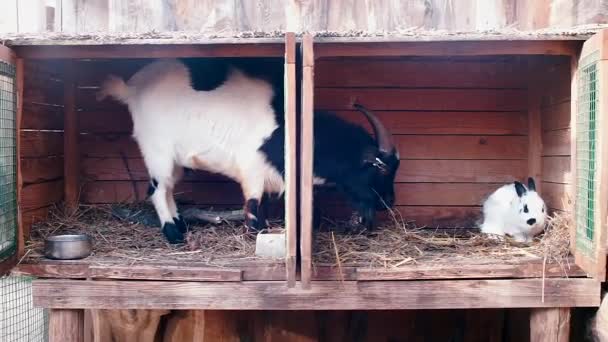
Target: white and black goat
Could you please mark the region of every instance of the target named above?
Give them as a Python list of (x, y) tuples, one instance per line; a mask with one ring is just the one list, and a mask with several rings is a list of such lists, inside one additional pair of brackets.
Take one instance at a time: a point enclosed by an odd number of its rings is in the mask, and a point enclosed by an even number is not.
[[(282, 60), (255, 62), (220, 62), (200, 59), (158, 60), (144, 67), (126, 82), (112, 75), (103, 84), (98, 94), (98, 101), (110, 96), (128, 105), (133, 121), (133, 136), (138, 144), (151, 178), (151, 198), (161, 222), (163, 232), (171, 243), (182, 242), (186, 226), (177, 209), (173, 195), (173, 187), (183, 174), (183, 168), (204, 170), (224, 175), (240, 183), (245, 200), (246, 226), (256, 229), (263, 227), (266, 221), (259, 209), (264, 194), (284, 194), (284, 185), (283, 64)], [(368, 227), (372, 227), (375, 210), (392, 206), (394, 201), (393, 181), (400, 161), (387, 130), (373, 114), (359, 106), (374, 128), (377, 142), (362, 128), (327, 113), (315, 113), (315, 150), (314, 173), (317, 184), (333, 183), (349, 197)]]

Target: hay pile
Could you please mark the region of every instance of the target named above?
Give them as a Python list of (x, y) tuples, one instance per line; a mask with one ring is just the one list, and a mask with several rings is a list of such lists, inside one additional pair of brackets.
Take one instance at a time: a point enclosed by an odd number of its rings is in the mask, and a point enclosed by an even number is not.
[(447, 229), (439, 230), (417, 228), (414, 224), (397, 221), (377, 228), (371, 233), (347, 231), (340, 233), (334, 232), (335, 228), (349, 224), (345, 222), (333, 224), (328, 231), (320, 232), (315, 235), (314, 260), (315, 264), (336, 265), (355, 265), (363, 267), (393, 268), (423, 261), (439, 261), (443, 259), (465, 258), (485, 261), (492, 260), (508, 260), (516, 258), (528, 258), (532, 257), (545, 258), (547, 261), (561, 263), (569, 256), (569, 230), (572, 225), (570, 215), (563, 213), (556, 213), (549, 218), (548, 225), (544, 233), (529, 244), (518, 243), (508, 237), (498, 240), (471, 230), (455, 229), (451, 232)]
[(188, 224), (191, 231), (186, 234), (186, 244), (172, 245), (168, 243), (158, 227), (158, 220), (152, 207), (146, 204), (137, 205), (108, 205), (82, 206), (72, 215), (65, 215), (61, 207), (50, 211), (48, 220), (35, 224), (32, 228), (30, 240), (26, 245), (26, 256), (24, 260), (42, 258), (44, 250), (44, 241), (47, 236), (54, 234), (86, 233), (93, 238), (93, 254), (86, 260), (89, 262), (110, 263), (119, 261), (123, 263), (180, 261), (187, 262), (203, 262), (213, 265), (224, 265), (236, 261), (260, 259), (254, 255), (256, 232), (246, 232), (242, 224), (226, 222), (218, 225), (204, 224), (199, 225)]

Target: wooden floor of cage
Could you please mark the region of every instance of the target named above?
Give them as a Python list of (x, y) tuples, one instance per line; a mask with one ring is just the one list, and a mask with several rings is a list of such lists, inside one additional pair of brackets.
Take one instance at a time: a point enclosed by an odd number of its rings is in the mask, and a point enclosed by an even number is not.
[[(285, 280), (285, 265), (283, 259), (262, 258), (255, 255), (256, 233), (244, 229), (241, 221), (199, 224), (190, 221), (185, 244), (170, 245), (161, 233), (153, 208), (146, 204), (134, 205), (109, 205), (81, 206), (75, 214), (66, 216), (60, 208), (51, 212), (48, 219), (33, 225), (25, 255), (16, 271), (42, 277), (139, 279), (212, 280)], [(321, 230), (314, 233), (313, 260), (313, 280), (344, 280), (498, 278), (585, 277), (585, 273), (574, 263), (569, 251), (570, 218), (564, 212), (551, 216), (546, 232), (529, 244), (520, 244), (509, 239), (495, 240), (469, 229), (425, 228), (416, 227), (414, 223), (397, 220), (380, 224), (371, 234), (349, 226), (350, 223), (325, 220)], [(70, 261), (49, 260), (44, 257), (44, 239), (51, 234), (64, 234), (85, 233), (93, 237), (93, 253), (85, 259)], [(275, 230), (283, 229), (282, 222), (272, 221), (270, 227)]]

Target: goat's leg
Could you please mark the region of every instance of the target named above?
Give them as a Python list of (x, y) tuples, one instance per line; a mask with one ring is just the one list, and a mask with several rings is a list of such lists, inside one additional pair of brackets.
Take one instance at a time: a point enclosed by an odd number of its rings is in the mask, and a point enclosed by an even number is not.
[(244, 212), (245, 210), (245, 226), (249, 229), (260, 230), (263, 225), (259, 217), (259, 208), (261, 199), (264, 193), (264, 185), (265, 177), (264, 173), (265, 165), (263, 159), (254, 157), (250, 164), (246, 167), (241, 170), (242, 177), (241, 182), (242, 191), (245, 199)]
[(265, 192), (262, 196), (261, 201), (258, 207), (259, 208), (258, 213), (258, 220), (260, 224), (260, 228), (264, 228), (268, 227), (268, 220), (267, 222), (268, 214), (268, 209), (270, 200), (270, 196), (266, 193)]
[(172, 160), (169, 158), (161, 158), (157, 155), (152, 158), (145, 158), (146, 154), (144, 152), (144, 158), (152, 179), (150, 185), (149, 189), (151, 200), (154, 206), (160, 221), (163, 233), (170, 243), (176, 243), (183, 242), (183, 234), (178, 227), (174, 219), (174, 215), (168, 199), (173, 197), (172, 190), (175, 183), (174, 174), (174, 166), (172, 162), (165, 162)]
[[(170, 186), (172, 187), (167, 187), (167, 191), (166, 196), (168, 205), (173, 219), (176, 225), (180, 232), (185, 233), (187, 232), (187, 226), (183, 218), (178, 211), (173, 192), (175, 186)], [(175, 166), (173, 173), (173, 177), (172, 179), (175, 184), (182, 178), (184, 172), (183, 168)]]

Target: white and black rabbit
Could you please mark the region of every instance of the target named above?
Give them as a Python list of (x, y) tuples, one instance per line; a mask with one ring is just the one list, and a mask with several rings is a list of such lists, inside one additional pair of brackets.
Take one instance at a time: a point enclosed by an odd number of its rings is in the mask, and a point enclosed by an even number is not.
[(483, 222), (480, 227), (482, 233), (491, 234), (501, 236), (507, 234), (513, 237), (517, 242), (530, 242), (534, 236), (540, 234), (544, 229), (547, 215), (544, 201), (536, 191), (535, 183), (533, 178), (528, 178), (528, 184), (527, 188), (521, 183), (517, 181), (500, 187), (487, 198), (483, 205)]

